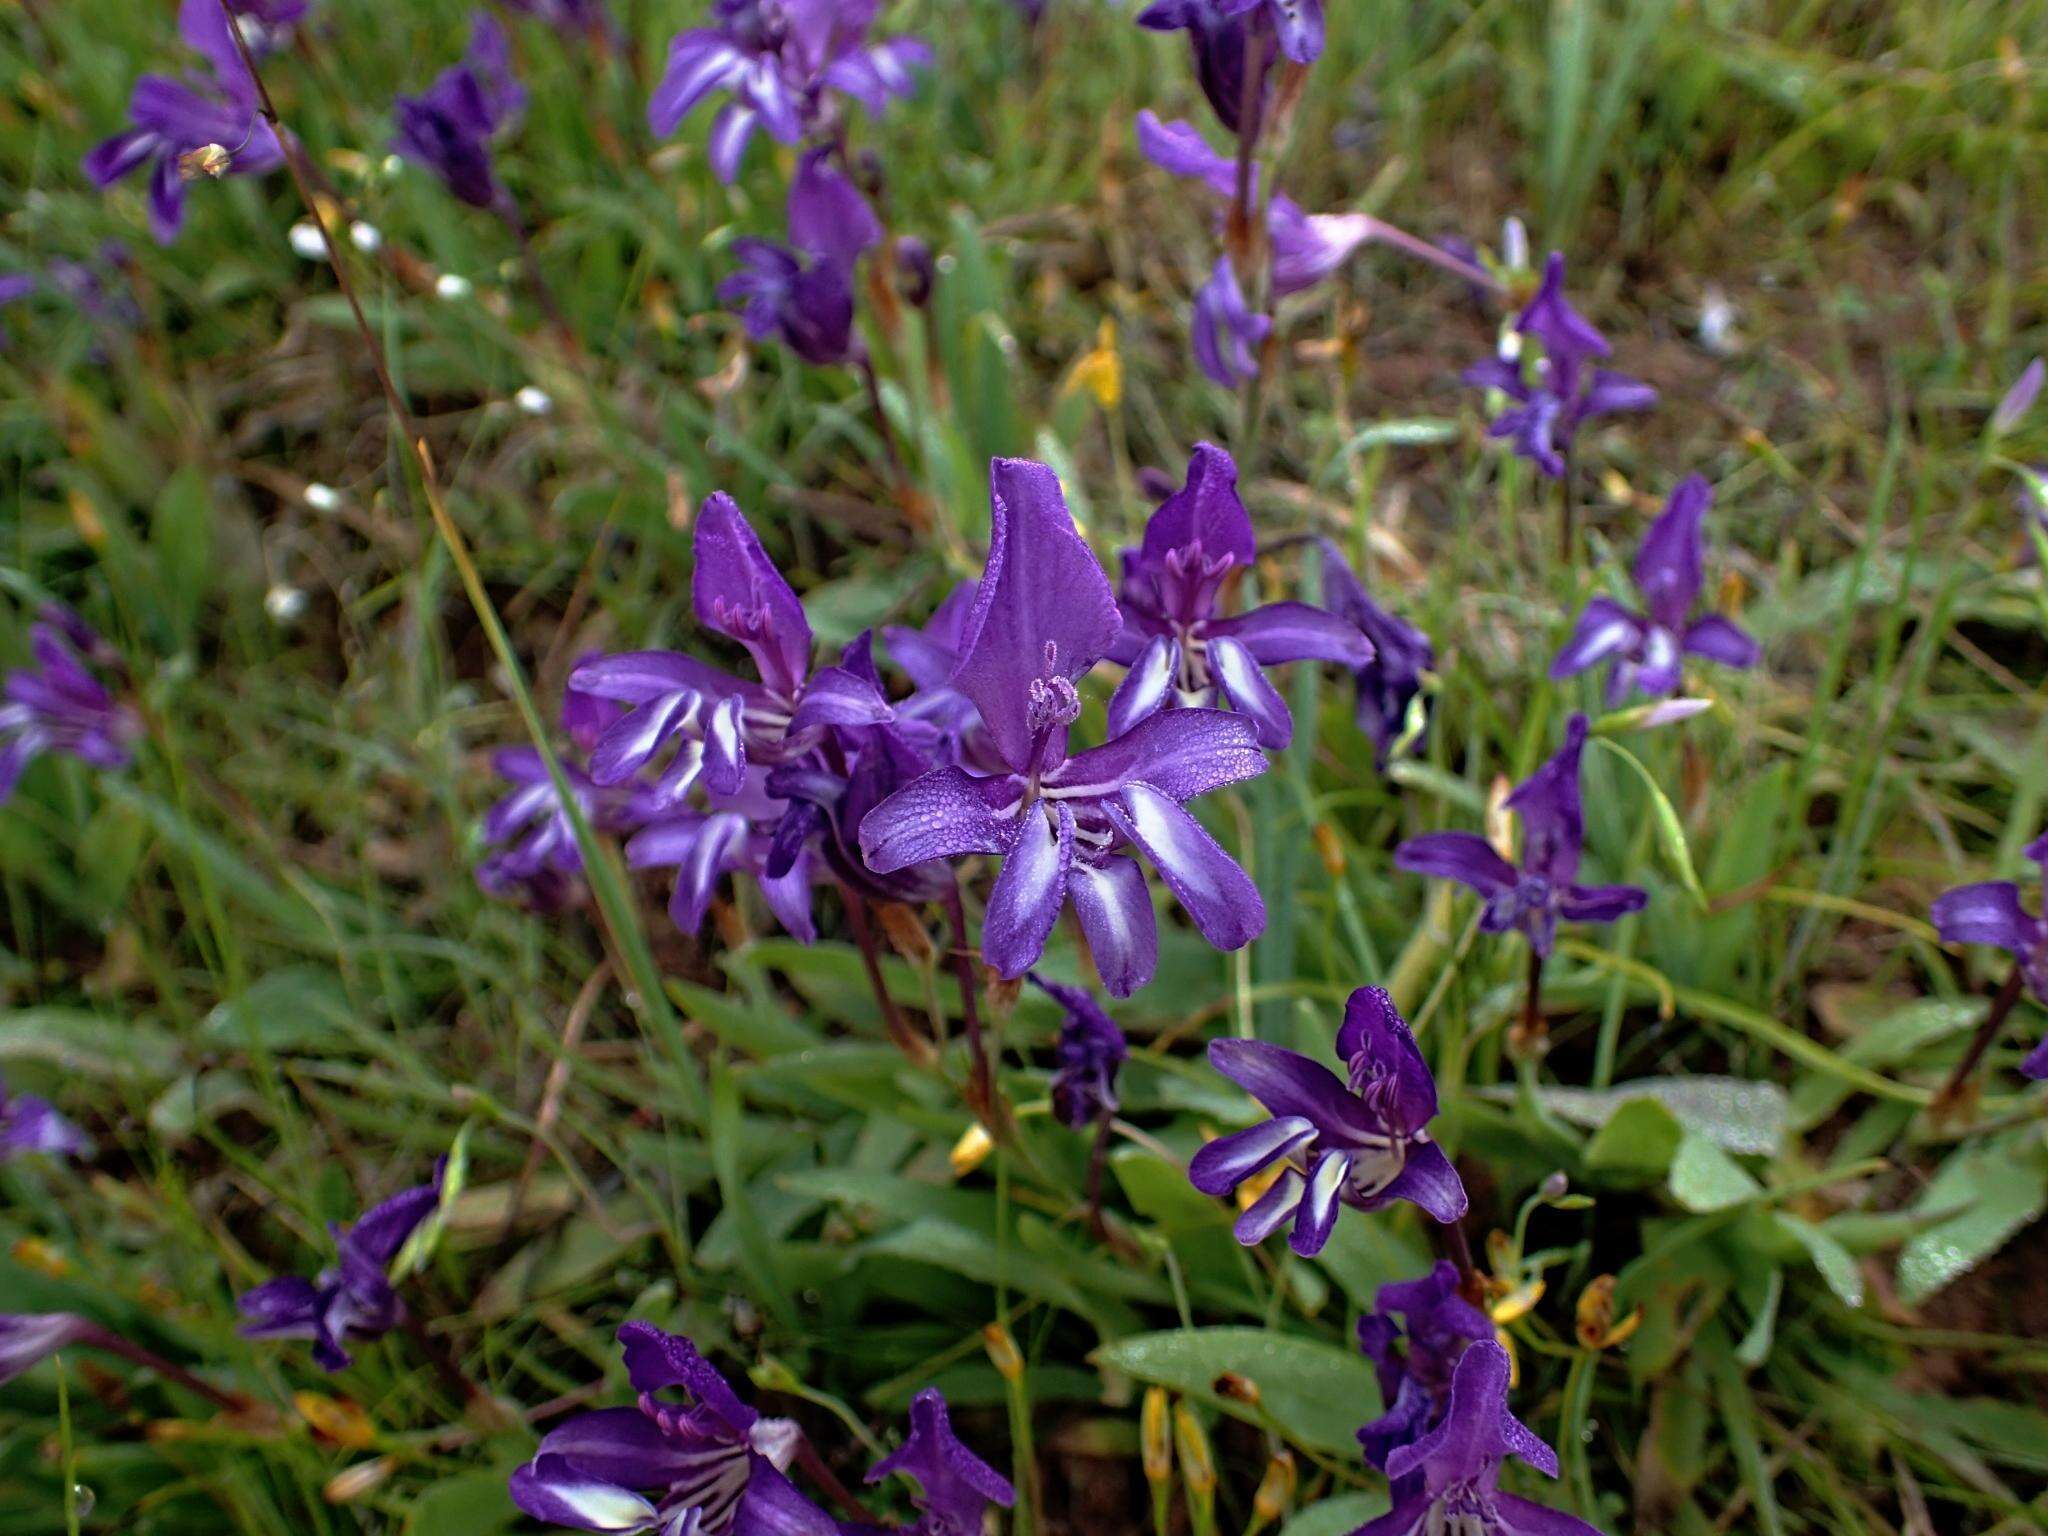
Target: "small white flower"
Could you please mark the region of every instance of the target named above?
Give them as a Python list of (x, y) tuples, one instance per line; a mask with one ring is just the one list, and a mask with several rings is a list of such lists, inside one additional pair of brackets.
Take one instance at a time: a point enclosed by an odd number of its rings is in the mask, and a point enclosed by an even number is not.
[(358, 220), (352, 223), (350, 231), (351, 239), (357, 249), (367, 254), (373, 254), (381, 247), (382, 241), (381, 231), (375, 226), (365, 221)]
[(395, 177), (400, 173), (404, 165), (403, 157), (394, 152), (387, 155), (381, 163), (381, 169), (386, 177)]
[(267, 590), (264, 599), (264, 608), (269, 618), (280, 626), (291, 626), (305, 613), (308, 600), (303, 590), (285, 583), (275, 583)]
[(1511, 271), (1519, 272), (1528, 270), (1530, 261), (1530, 246), (1526, 228), (1518, 216), (1509, 216), (1503, 225), (1503, 265)]
[(514, 397), (515, 403), (519, 409), (527, 414), (538, 417), (550, 414), (553, 408), (552, 398), (547, 392), (534, 385), (527, 385), (518, 390)]
[(325, 243), (318, 227), (309, 220), (301, 220), (291, 226), (288, 235), (288, 242), (292, 251), (303, 259), (315, 261), (324, 259), (326, 254)]
[(1703, 294), (1698, 325), (1698, 336), (1703, 349), (1717, 356), (1728, 356), (1739, 350), (1741, 343), (1736, 330), (1736, 309), (1724, 291), (1710, 283)]
[(460, 274), (444, 273), (437, 277), (435, 284), (436, 295), (444, 300), (454, 301), (468, 298), (473, 291), (471, 282)]
[(303, 499), (313, 510), (325, 513), (334, 511), (340, 506), (342, 498), (339, 492), (331, 486), (318, 482), (307, 484), (303, 493)]

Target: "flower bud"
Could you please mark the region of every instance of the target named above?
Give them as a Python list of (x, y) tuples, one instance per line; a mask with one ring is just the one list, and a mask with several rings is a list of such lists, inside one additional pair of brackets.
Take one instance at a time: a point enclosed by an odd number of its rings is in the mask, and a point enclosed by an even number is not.
[(984, 1345), (992, 1364), (1005, 1381), (1015, 1383), (1023, 1378), (1024, 1362), (1013, 1335), (1002, 1322), (992, 1322), (981, 1329)]
[(1247, 1532), (1256, 1531), (1283, 1518), (1293, 1504), (1297, 1479), (1297, 1471), (1293, 1454), (1283, 1449), (1272, 1457), (1255, 1493), (1252, 1519)]
[(985, 1127), (977, 1121), (967, 1129), (949, 1151), (949, 1161), (954, 1177), (962, 1178), (980, 1166), (994, 1149), (995, 1143)]
[(176, 169), (181, 180), (187, 183), (203, 179), (218, 179), (224, 176), (232, 166), (232, 156), (225, 147), (217, 143), (208, 143), (179, 155)]
[(372, 1492), (386, 1482), (397, 1466), (396, 1457), (380, 1456), (353, 1465), (336, 1474), (323, 1487), (323, 1497), (328, 1503), (341, 1504), (352, 1502)]
[(1154, 1386), (1146, 1390), (1141, 1411), (1141, 1452), (1144, 1474), (1149, 1484), (1164, 1485), (1172, 1475), (1173, 1449), (1169, 1420), (1169, 1399), (1165, 1388)]

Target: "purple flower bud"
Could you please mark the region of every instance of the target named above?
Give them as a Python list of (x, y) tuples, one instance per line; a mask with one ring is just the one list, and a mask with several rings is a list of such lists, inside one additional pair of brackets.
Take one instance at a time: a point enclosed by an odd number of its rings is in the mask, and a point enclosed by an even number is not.
[(1540, 956), (1551, 954), (1558, 921), (1612, 922), (1647, 905), (1647, 892), (1628, 885), (1587, 886), (1576, 883), (1584, 842), (1583, 812), (1579, 785), (1580, 761), (1589, 729), (1585, 715), (1574, 715), (1568, 724), (1564, 748), (1511, 794), (1506, 803), (1522, 822), (1523, 844), (1520, 867), (1509, 863), (1480, 835), (1457, 832), (1428, 833), (1405, 841), (1395, 851), (1395, 867), (1414, 873), (1457, 880), (1486, 900), (1480, 926), (1487, 932), (1521, 931)]
[(32, 1094), (11, 1094), (0, 1080), (0, 1163), (25, 1153), (43, 1153), (63, 1157), (87, 1156), (91, 1147), (90, 1140), (48, 1101)]
[(1397, 1200), (1408, 1200), (1441, 1223), (1460, 1220), (1468, 1201), (1455, 1167), (1426, 1131), (1438, 1108), (1433, 1078), (1406, 1024), (1383, 989), (1368, 987), (1353, 992), (1335, 1045), (1338, 1057), (1347, 1064), (1349, 1084), (1309, 1057), (1261, 1041), (1234, 1039), (1211, 1042), (1210, 1063), (1264, 1105), (1274, 1118), (1204, 1145), (1190, 1162), (1189, 1179), (1202, 1192), (1221, 1197), (1264, 1168), (1281, 1163), (1280, 1178), (1237, 1220), (1236, 1237), (1250, 1247), (1291, 1222), (1290, 1247), (1305, 1257), (1320, 1253), (1333, 1230), (1340, 1204), (1371, 1212)]
[[(2048, 1004), (2048, 833), (2028, 845), (2024, 855), (2040, 868), (2040, 914), (2028, 913), (2019, 884), (2009, 881), (1982, 882), (1949, 890), (1935, 900), (1929, 913), (1944, 944), (1986, 944), (2010, 953), (2024, 981), (2036, 998)], [(2022, 1071), (2032, 1079), (2048, 1078), (2048, 1039), (2022, 1062)]]
[(908, 1536), (975, 1536), (983, 1530), (989, 1504), (1010, 1508), (1016, 1500), (1012, 1485), (952, 1434), (945, 1400), (937, 1390), (926, 1387), (911, 1400), (911, 1433), (899, 1448), (871, 1469), (865, 1479), (870, 1485), (896, 1473), (909, 1476), (919, 1488), (914, 1502), (920, 1517), (909, 1527)]
[[(1225, 0), (1156, 0), (1136, 17), (1138, 25), (1154, 31), (1187, 31), (1198, 82), (1222, 126), (1233, 135), (1239, 133), (1245, 118), (1246, 53), (1251, 29), (1241, 8), (1234, 8)], [(1262, 98), (1270, 93), (1270, 52), (1256, 82), (1256, 91)]]
[(1209, 280), (1196, 294), (1191, 337), (1196, 362), (1206, 376), (1222, 387), (1235, 390), (1257, 375), (1258, 369), (1257, 351), (1271, 331), (1272, 318), (1250, 311), (1229, 257), (1219, 255)]
[(471, 43), (462, 63), (443, 71), (421, 96), (397, 98), (393, 108), (398, 127), (392, 148), (438, 175), (459, 200), (479, 208), (503, 211), (510, 205), (492, 166), (491, 140), (523, 112), (526, 94), (511, 72), (509, 42), (500, 24), (486, 11), (473, 13)]
[(881, 225), (856, 187), (830, 163), (830, 150), (820, 148), (805, 154), (791, 183), (787, 214), (792, 248), (749, 237), (733, 243), (743, 266), (719, 284), (718, 297), (739, 309), (748, 334), (758, 340), (776, 337), (805, 361), (819, 365), (844, 364), (860, 356), (863, 349), (854, 329), (854, 268), (859, 255), (882, 239)]
[(2003, 435), (2017, 427), (2032, 407), (2048, 378), (2048, 362), (2038, 356), (2030, 362), (1999, 402), (1990, 419), (1989, 430), (1993, 436)]
[(0, 1314), (0, 1384), (10, 1381), (52, 1355), (74, 1344), (94, 1339), (103, 1330), (87, 1319), (71, 1313), (45, 1313), (41, 1314)]
[(7, 673), (0, 701), (0, 804), (8, 800), (30, 762), (47, 753), (65, 754), (102, 770), (126, 766), (142, 727), (132, 711), (117, 699), (89, 671), (85, 659), (110, 655), (103, 642), (69, 610), (54, 610), (30, 627), (33, 664)]
[(1031, 979), (1065, 1009), (1055, 1053), (1058, 1066), (1050, 1089), (1054, 1115), (1064, 1127), (1081, 1130), (1118, 1110), (1116, 1078), (1129, 1051), (1122, 1032), (1086, 989), (1046, 980), (1034, 974)]

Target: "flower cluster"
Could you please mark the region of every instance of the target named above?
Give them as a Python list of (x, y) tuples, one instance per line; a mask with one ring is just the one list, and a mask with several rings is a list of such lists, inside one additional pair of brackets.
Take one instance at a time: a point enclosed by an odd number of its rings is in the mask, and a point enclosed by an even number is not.
[(119, 662), (109, 646), (75, 614), (53, 605), (30, 628), (32, 664), (7, 673), (4, 683), (4, 702), (0, 702), (0, 804), (11, 796), (27, 766), (38, 757), (52, 752), (72, 757), (98, 769), (125, 767), (142, 729), (136, 715), (93, 674), (93, 664), (112, 669)]
[(791, 182), (787, 207), (789, 245), (748, 236), (733, 243), (742, 266), (719, 285), (719, 297), (739, 310), (747, 333), (756, 340), (779, 339), (804, 361), (819, 365), (844, 364), (859, 356), (861, 343), (854, 327), (854, 273), (859, 256), (882, 240), (882, 226), (856, 187), (831, 164), (831, 150), (822, 147), (805, 153)]

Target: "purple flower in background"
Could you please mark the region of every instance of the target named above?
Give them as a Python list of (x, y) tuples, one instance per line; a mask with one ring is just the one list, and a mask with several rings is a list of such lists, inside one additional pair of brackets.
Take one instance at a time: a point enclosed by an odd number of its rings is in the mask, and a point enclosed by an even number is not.
[(849, 362), (862, 353), (854, 328), (854, 266), (861, 253), (881, 241), (882, 227), (858, 189), (829, 162), (830, 151), (822, 148), (806, 152), (792, 181), (788, 201), (789, 247), (757, 238), (741, 238), (733, 246), (743, 265), (718, 286), (719, 298), (738, 309), (748, 334), (758, 341), (776, 336), (805, 361), (822, 366)]
[(389, 1268), (409, 1237), (440, 1208), (446, 1158), (438, 1161), (432, 1183), (403, 1191), (369, 1210), (351, 1229), (329, 1223), (339, 1251), (336, 1264), (321, 1271), (313, 1281), (290, 1275), (268, 1281), (240, 1297), (237, 1304), (245, 1320), (240, 1332), (248, 1338), (311, 1338), (314, 1359), (325, 1371), (339, 1371), (352, 1363), (345, 1342), (379, 1338), (404, 1322), (407, 1313), (388, 1276)]
[(443, 71), (421, 96), (399, 96), (394, 103), (396, 131), (392, 147), (400, 154), (435, 173), (459, 200), (479, 208), (508, 214), (510, 197), (495, 176), (490, 141), (524, 110), (526, 94), (512, 74), (509, 42), (501, 25), (486, 11), (473, 13), (470, 44), (462, 62)]
[[(556, 912), (568, 905), (584, 866), (571, 819), (537, 749), (527, 744), (499, 750), (492, 757), (493, 770), (513, 788), (488, 811), (481, 826), (485, 840), (501, 847), (477, 864), (478, 886), (493, 896), (518, 900), (539, 912)], [(632, 790), (600, 788), (576, 763), (560, 758), (562, 773), (586, 821), (596, 830), (617, 831), (639, 825), (648, 815), (647, 795)]]
[(30, 761), (51, 752), (71, 756), (99, 769), (115, 769), (126, 765), (142, 729), (134, 714), (94, 677), (87, 660), (110, 666), (112, 654), (103, 641), (73, 613), (52, 606), (30, 628), (32, 664), (7, 673), (0, 705), (0, 804), (9, 798)]
[[(1414, 1442), (1441, 1421), (1449, 1407), (1454, 1371), (1469, 1344), (1494, 1339), (1495, 1330), (1487, 1315), (1462, 1297), (1456, 1265), (1441, 1260), (1421, 1279), (1383, 1285), (1376, 1295), (1374, 1313), (1359, 1320), (1357, 1332), (1361, 1350), (1376, 1366), (1385, 1413), (1357, 1432), (1367, 1463), (1384, 1472), (1391, 1451)], [(1397, 1503), (1414, 1489), (1395, 1489)]]
[(900, 1448), (870, 1469), (865, 1481), (872, 1484), (899, 1473), (914, 1480), (919, 1490), (913, 1502), (920, 1515), (906, 1530), (906, 1536), (980, 1536), (990, 1503), (1007, 1508), (1016, 1502), (1013, 1486), (952, 1434), (945, 1400), (937, 1390), (926, 1387), (913, 1398), (910, 1412), (911, 1432)]
[(44, 1153), (62, 1157), (74, 1157), (88, 1154), (91, 1146), (90, 1140), (48, 1101), (35, 1095), (9, 1093), (4, 1081), (0, 1081), (0, 1163), (23, 1153)]
[(1755, 641), (1728, 618), (1713, 614), (1690, 618), (1704, 587), (1702, 523), (1714, 495), (1706, 479), (1694, 474), (1679, 484), (1642, 540), (1632, 572), (1647, 611), (1639, 614), (1604, 596), (1592, 598), (1549, 670), (1553, 680), (1574, 676), (1604, 662), (1611, 663), (1606, 693), (1611, 707), (1633, 689), (1657, 698), (1676, 692), (1682, 678), (1682, 656), (1691, 654), (1735, 668), (1753, 667), (1760, 655)]
[(1385, 1469), (1397, 1493), (1392, 1511), (1363, 1525), (1353, 1536), (1418, 1536), (1422, 1533), (1457, 1532), (1459, 1536), (1600, 1536), (1597, 1528), (1567, 1514), (1498, 1490), (1499, 1465), (1512, 1455), (1554, 1479), (1558, 1470), (1556, 1454), (1515, 1417), (1507, 1404), (1511, 1362), (1504, 1347), (1490, 1339), (1472, 1343), (1459, 1358), (1451, 1384), (1449, 1405), (1438, 1424), (1420, 1439), (1392, 1450)]
[(8, 1382), (52, 1355), (76, 1343), (94, 1341), (104, 1336), (104, 1330), (84, 1317), (69, 1313), (38, 1313), (34, 1314), (0, 1314), (0, 1385)]
[[(1944, 944), (1987, 944), (2010, 952), (2027, 988), (2043, 1003), (2048, 1003), (2048, 833), (2026, 846), (2025, 856), (2041, 868), (2041, 915), (2027, 913), (2019, 885), (2010, 881), (1981, 882), (1949, 890), (1934, 901), (1929, 912)], [(2048, 1078), (2048, 1039), (2023, 1060), (2021, 1070), (2032, 1079)]]
[(914, 71), (930, 62), (929, 49), (908, 38), (868, 42), (881, 0), (714, 0), (711, 26), (684, 31), (672, 38), (666, 70), (649, 101), (649, 122), (656, 135), (668, 136), (705, 97), (722, 90), (732, 97), (711, 125), (709, 159), (719, 180), (730, 182), (757, 127), (784, 144), (796, 144), (825, 125), (829, 96), (843, 94), (878, 116), (892, 99), (910, 93)]
[(1365, 987), (1350, 995), (1335, 1051), (1348, 1068), (1348, 1086), (1326, 1067), (1296, 1052), (1257, 1040), (1229, 1039), (1210, 1043), (1211, 1064), (1266, 1107), (1273, 1119), (1205, 1144), (1189, 1163), (1193, 1186), (1219, 1198), (1275, 1162), (1285, 1165), (1277, 1181), (1238, 1219), (1235, 1230), (1239, 1243), (1254, 1246), (1291, 1220), (1290, 1247), (1303, 1257), (1318, 1254), (1330, 1238), (1340, 1204), (1371, 1212), (1399, 1199), (1410, 1201), (1441, 1223), (1461, 1219), (1468, 1201), (1456, 1169), (1425, 1129), (1439, 1107), (1433, 1078), (1404, 1020), (1383, 988)]
[(617, 39), (617, 31), (605, 0), (501, 0), (507, 7), (542, 21), (566, 37), (598, 41), (608, 44)]
[(26, 272), (0, 275), (0, 307), (26, 301), (39, 293), (48, 293), (65, 301), (91, 321), (128, 326), (139, 324), (142, 316), (130, 293), (113, 287), (113, 280), (124, 275), (131, 258), (119, 242), (107, 241), (90, 262), (63, 257), (51, 258), (40, 273)]
[[(1503, 392), (1513, 404), (1494, 419), (1488, 435), (1512, 440), (1513, 451), (1555, 479), (1565, 475), (1567, 453), (1579, 428), (1590, 418), (1618, 412), (1649, 410), (1657, 401), (1654, 388), (1618, 372), (1586, 366), (1591, 360), (1612, 355), (1608, 341), (1563, 297), (1564, 257), (1552, 251), (1539, 290), (1510, 327), (1522, 345), (1511, 355), (1499, 354), (1469, 368), (1464, 375), (1466, 383)], [(1535, 340), (1539, 354), (1531, 358), (1526, 343)]]
[[(1325, 538), (1321, 542), (1322, 602), (1332, 613), (1356, 626), (1370, 641), (1374, 654), (1362, 665), (1353, 668), (1358, 726), (1374, 744), (1376, 761), (1383, 765), (1392, 748), (1411, 732), (1410, 711), (1421, 694), (1423, 680), (1435, 662), (1430, 639), (1416, 627), (1375, 604), (1336, 544)], [(1420, 734), (1420, 716), (1413, 723), (1415, 736)]]
[(1210, 278), (1196, 294), (1190, 340), (1197, 364), (1205, 375), (1224, 388), (1236, 389), (1258, 374), (1257, 352), (1271, 331), (1272, 318), (1251, 312), (1229, 257), (1219, 255)]
[(1227, 705), (1251, 718), (1263, 749), (1283, 751), (1292, 739), (1292, 713), (1263, 670), (1267, 666), (1302, 660), (1330, 661), (1356, 670), (1373, 661), (1373, 645), (1354, 623), (1302, 602), (1279, 602), (1226, 618), (1219, 611), (1224, 591), (1255, 560), (1256, 546), (1251, 520), (1236, 490), (1236, 466), (1228, 452), (1203, 442), (1191, 454), (1185, 484), (1149, 518), (1141, 546), (1125, 554), (1121, 601), (1124, 627), (1107, 655), (1130, 669), (1109, 704), (1108, 730), (1115, 736), (1163, 709)]
[(217, 146), (228, 155), (224, 167), (203, 169), (195, 174), (253, 175), (267, 172), (283, 162), (283, 148), (260, 112), (256, 85), (242, 59), (217, 0), (184, 0), (179, 17), (180, 36), (211, 65), (211, 78), (189, 75), (182, 80), (152, 73), (137, 78), (129, 104), (130, 129), (102, 142), (86, 155), (83, 168), (93, 183), (104, 189), (146, 165), (150, 167), (148, 207), (151, 230), (158, 242), (169, 245), (182, 227), (187, 173), (182, 162), (193, 152)]
[(1004, 856), (984, 917), (982, 956), (1005, 977), (1021, 976), (1037, 961), (1061, 909), (1070, 899), (1108, 992), (1121, 998), (1149, 980), (1158, 962), (1155, 920), (1143, 873), (1126, 846), (1144, 852), (1208, 941), (1222, 949), (1237, 949), (1263, 931), (1264, 909), (1255, 886), (1183, 805), (1197, 795), (1255, 776), (1267, 767), (1249, 720), (1212, 709), (1175, 710), (1151, 716), (1102, 746), (1070, 756), (1067, 730), (1082, 709), (1075, 682), (1109, 651), (1123, 628), (1121, 615), (1103, 570), (1075, 527), (1053, 471), (1031, 461), (999, 459), (991, 467), (991, 544), (950, 685), (974, 704), (1002, 770), (985, 775), (952, 765), (925, 775), (869, 811), (858, 832), (867, 866), (883, 874), (921, 862), (979, 852)]
[[(1228, 0), (1156, 0), (1136, 17), (1138, 25), (1154, 31), (1187, 31), (1199, 85), (1225, 130), (1238, 135), (1245, 120), (1246, 53), (1251, 30), (1241, 7), (1233, 7)], [(1262, 97), (1267, 90), (1270, 74), (1270, 56), (1265, 70), (1260, 71), (1257, 88)]]
[[(545, 1524), (612, 1533), (656, 1532), (661, 1536), (797, 1536), (814, 1531), (833, 1536), (834, 1526), (818, 1517), (783, 1474), (799, 1448), (801, 1432), (791, 1420), (764, 1418), (742, 1401), (687, 1337), (668, 1334), (645, 1322), (628, 1322), (617, 1333), (638, 1406), (602, 1409), (578, 1415), (544, 1435), (532, 1460), (511, 1474), (510, 1495), (521, 1510)], [(680, 1387), (688, 1397), (684, 1403), (665, 1399), (660, 1394)]]
[[(311, 9), (311, 0), (226, 0), (252, 53), (260, 57), (280, 51), (290, 42), (293, 32)], [(218, 10), (219, 0), (186, 0), (191, 5), (205, 4)]]
[(810, 904), (815, 868), (810, 849), (799, 844), (777, 873), (775, 867), (776, 834), (789, 815), (789, 805), (767, 792), (768, 772), (757, 767), (748, 772), (740, 790), (730, 795), (709, 791), (705, 810), (688, 810), (653, 819), (630, 838), (624, 851), (630, 868), (674, 868), (677, 874), (667, 911), (679, 931), (694, 934), (701, 928), (722, 877), (745, 873), (755, 881), (775, 918), (787, 932), (807, 944), (816, 937)]
[(1457, 880), (1486, 900), (1480, 926), (1487, 932), (1521, 931), (1539, 956), (1551, 954), (1558, 920), (1610, 923), (1647, 905), (1647, 892), (1630, 885), (1584, 886), (1576, 883), (1584, 845), (1584, 820), (1579, 783), (1581, 758), (1588, 731), (1586, 716), (1576, 713), (1568, 723), (1564, 747), (1509, 796), (1505, 805), (1517, 814), (1524, 834), (1520, 868), (1515, 867), (1478, 834), (1455, 832), (1428, 833), (1405, 841), (1395, 850), (1395, 867), (1414, 873)]
[(1994, 436), (2004, 435), (2017, 427), (2031, 409), (2048, 379), (2048, 361), (2036, 356), (2027, 366), (1998, 402), (1989, 420), (1989, 431)]
[(1065, 1010), (1055, 1051), (1057, 1066), (1050, 1090), (1055, 1119), (1070, 1129), (1081, 1130), (1116, 1112), (1119, 1105), (1116, 1089), (1117, 1075), (1129, 1052), (1122, 1032), (1087, 989), (1049, 981), (1034, 974), (1031, 979)]

